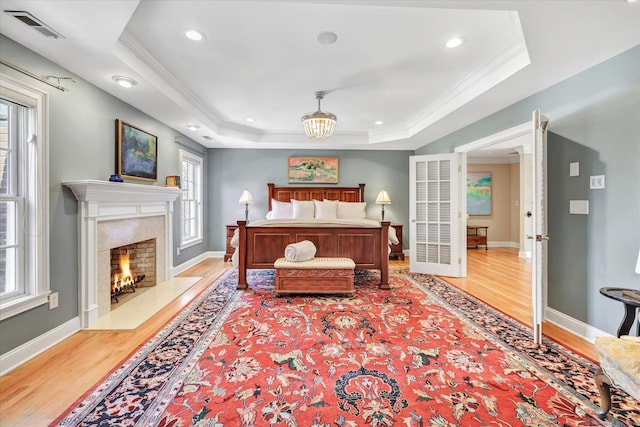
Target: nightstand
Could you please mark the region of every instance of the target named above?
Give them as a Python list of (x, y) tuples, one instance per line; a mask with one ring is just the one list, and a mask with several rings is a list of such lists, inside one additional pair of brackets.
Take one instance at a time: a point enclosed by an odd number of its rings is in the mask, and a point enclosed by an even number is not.
[(231, 240), (233, 237), (235, 230), (239, 227), (236, 225), (226, 225), (226, 251), (224, 255), (224, 262), (226, 262), (230, 260), (235, 250), (236, 249), (231, 246)]
[(403, 241), (402, 232), (403, 225), (397, 224), (390, 224), (395, 229), (397, 238), (399, 242), (398, 244), (390, 244), (391, 251), (389, 255), (390, 259), (400, 260), (404, 261), (405, 256), (404, 256), (402, 244)]

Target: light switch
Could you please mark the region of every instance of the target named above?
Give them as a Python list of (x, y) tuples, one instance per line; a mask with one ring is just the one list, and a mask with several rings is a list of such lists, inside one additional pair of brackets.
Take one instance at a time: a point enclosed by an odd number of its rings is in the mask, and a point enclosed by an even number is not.
[(605, 187), (605, 175), (600, 175), (596, 176), (590, 176), (590, 189), (604, 189)]
[(575, 176), (579, 176), (579, 162), (572, 162), (574, 163), (570, 163), (570, 175), (571, 177)]
[(588, 215), (589, 213), (589, 201), (587, 200), (570, 200), (570, 214), (579, 214)]

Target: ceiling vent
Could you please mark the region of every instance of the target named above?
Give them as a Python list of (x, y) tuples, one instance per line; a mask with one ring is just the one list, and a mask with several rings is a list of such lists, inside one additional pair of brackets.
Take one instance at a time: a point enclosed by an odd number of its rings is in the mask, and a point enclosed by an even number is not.
[(5, 14), (6, 13), (14, 17), (30, 27), (34, 29), (47, 37), (51, 37), (56, 39), (64, 37), (35, 17), (29, 13), (25, 11), (15, 11), (5, 10)]

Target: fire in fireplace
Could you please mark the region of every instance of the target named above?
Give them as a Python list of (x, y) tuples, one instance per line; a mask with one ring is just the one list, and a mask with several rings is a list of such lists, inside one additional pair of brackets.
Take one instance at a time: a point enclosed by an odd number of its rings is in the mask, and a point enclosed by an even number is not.
[(117, 297), (127, 291), (135, 292), (135, 289), (138, 283), (145, 279), (145, 275), (136, 275), (131, 271), (129, 250), (120, 250), (119, 261), (120, 271), (113, 276), (111, 287), (111, 297), (117, 304), (118, 300)]
[(112, 301), (119, 302), (117, 297), (126, 292), (134, 292), (138, 286), (155, 286), (155, 263), (156, 243), (155, 238), (131, 244), (111, 249), (111, 295)]

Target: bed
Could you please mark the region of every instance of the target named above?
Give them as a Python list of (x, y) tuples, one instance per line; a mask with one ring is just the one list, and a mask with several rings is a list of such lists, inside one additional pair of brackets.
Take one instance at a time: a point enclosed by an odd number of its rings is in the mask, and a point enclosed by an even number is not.
[[(283, 256), (286, 245), (304, 240), (311, 240), (317, 248), (316, 257), (338, 257), (351, 258), (355, 263), (355, 270), (378, 270), (380, 274), (380, 288), (389, 290), (388, 275), (389, 232), (390, 221), (381, 222), (366, 220), (362, 223), (338, 220), (326, 222), (309, 220), (292, 223), (286, 221), (270, 220), (268, 221), (256, 221), (249, 224), (245, 221), (238, 221), (238, 240), (237, 257), (238, 275), (238, 289), (247, 289), (247, 269), (273, 269), (275, 260)], [(325, 200), (353, 203), (364, 202), (364, 184), (354, 187), (328, 187), (278, 186), (269, 182), (268, 187), (269, 212), (272, 212), (272, 200), (281, 202)]]

